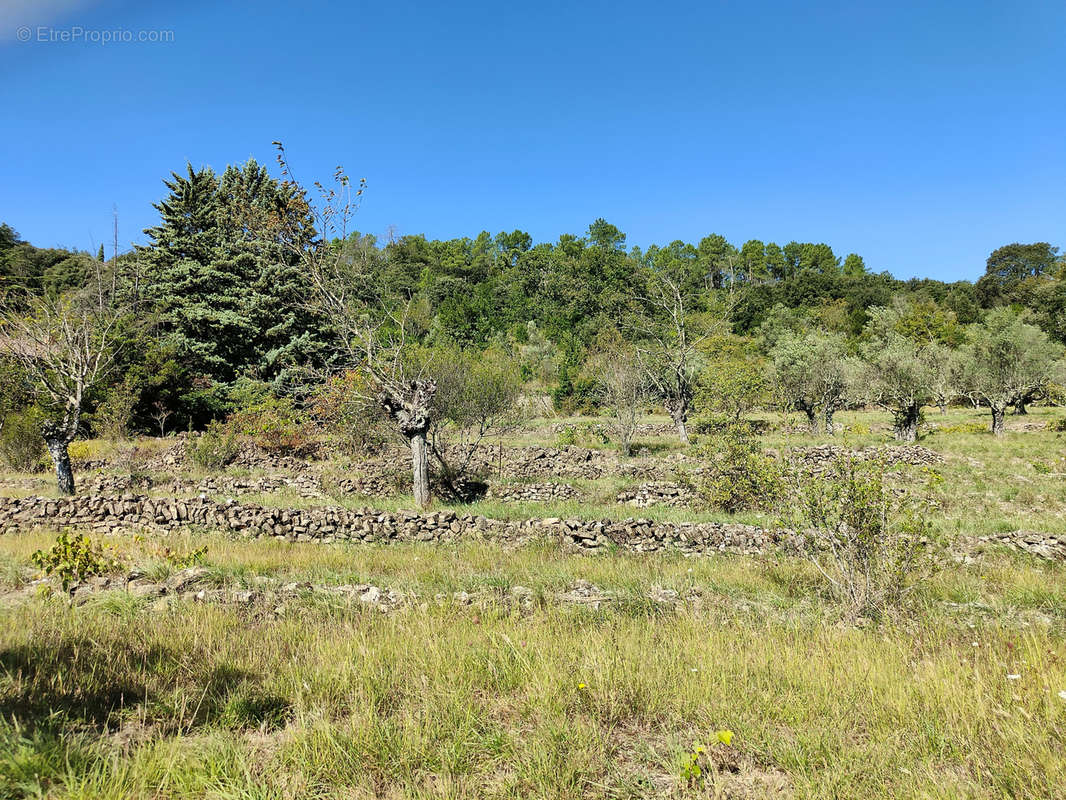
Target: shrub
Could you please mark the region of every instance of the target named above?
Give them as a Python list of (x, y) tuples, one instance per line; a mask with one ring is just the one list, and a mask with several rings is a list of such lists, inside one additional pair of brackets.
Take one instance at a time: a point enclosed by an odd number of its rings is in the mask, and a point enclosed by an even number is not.
[(696, 452), (705, 461), (702, 470), (691, 480), (698, 495), (708, 506), (730, 512), (773, 507), (784, 488), (782, 467), (777, 458), (762, 451), (760, 442), (748, 424), (735, 422), (702, 438)]
[(71, 460), (74, 465), (83, 466), (94, 459), (95, 457), (100, 455), (100, 449), (91, 442), (86, 440), (79, 440), (71, 443), (68, 447), (68, 454)]
[(98, 407), (94, 416), (95, 427), (101, 437), (113, 441), (121, 441), (128, 438), (130, 431), (130, 426), (134, 410), (139, 400), (138, 394), (128, 382), (124, 381), (110, 388), (102, 404)]
[(979, 433), (984, 433), (988, 431), (988, 427), (987, 423), (975, 422), (968, 422), (953, 425), (943, 426), (938, 426), (934, 432), (938, 433), (955, 434), (960, 433), (964, 434)]
[[(1054, 432), (1066, 432), (1066, 418), (1051, 420), (1047, 423), (1047, 430)], [(982, 430), (984, 430), (986, 426), (982, 426)]]
[(572, 425), (566, 425), (558, 434), (556, 443), (558, 448), (563, 448), (575, 445), (577, 440), (577, 433), (576, 426)]
[(238, 452), (237, 434), (233, 426), (213, 421), (203, 433), (196, 437), (190, 437), (186, 447), (187, 454), (194, 464), (202, 468), (213, 469), (220, 468), (232, 462)]
[(394, 435), (389, 429), (384, 412), (373, 399), (369, 381), (361, 372), (354, 370), (330, 378), (316, 395), (311, 406), (312, 415), (334, 437), (339, 450), (349, 456), (355, 456), (380, 452)]
[(0, 457), (8, 467), (18, 472), (40, 472), (46, 464), (47, 451), (40, 431), (40, 417), (31, 411), (9, 414), (4, 421), (0, 439)]
[(50, 575), (54, 573), (60, 578), (64, 591), (68, 590), (71, 584), (96, 575), (101, 575), (116, 571), (120, 566), (118, 562), (103, 546), (93, 542), (86, 534), (72, 535), (65, 530), (59, 534), (53, 547), (48, 551), (38, 550), (31, 555), (32, 562)]
[(844, 458), (836, 460), (826, 474), (813, 478), (798, 469), (793, 471), (794, 484), (786, 499), (788, 503), (787, 524), (803, 533), (806, 552), (837, 599), (845, 604), (851, 615), (875, 618), (891, 611), (899, 610), (917, 585), (937, 570), (931, 528), (918, 505), (893, 491), (885, 482), (886, 464), (879, 462)]
[(245, 380), (238, 382), (230, 396), (235, 408), (229, 419), (230, 427), (237, 433), (248, 437), (260, 448), (270, 453), (282, 453), (296, 455), (305, 455), (314, 450), (316, 444), (292, 398), (276, 396), (269, 385)]

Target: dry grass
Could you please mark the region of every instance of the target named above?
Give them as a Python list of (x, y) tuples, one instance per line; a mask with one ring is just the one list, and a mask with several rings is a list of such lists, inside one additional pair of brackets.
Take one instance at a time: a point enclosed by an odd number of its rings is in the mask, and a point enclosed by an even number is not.
[[(171, 569), (159, 556), (161, 545), (183, 553), (207, 544), (206, 563), (217, 586), (303, 581), (321, 585), (368, 583), (402, 592), (408, 602), (391, 612), (310, 595), (288, 600), (279, 615), (270, 602), (225, 607), (179, 600), (162, 609), (118, 591), (76, 607), (53, 596), (0, 605), (0, 798), (623, 798), (665, 797), (796, 798), (1066, 798), (1066, 582), (1066, 568), (1000, 553), (972, 565), (951, 565), (921, 589), (907, 613), (878, 624), (846, 625), (809, 565), (794, 560), (623, 554), (567, 555), (544, 545), (508, 550), (490, 544), (359, 546), (236, 540), (185, 530), (159, 540), (109, 539), (125, 562), (161, 576)], [(921, 442), (947, 458), (932, 470), (911, 470), (907, 482), (938, 500), (934, 522), (943, 533), (968, 535), (1020, 529), (1065, 530), (1064, 435), (1032, 429), (996, 439), (982, 432), (933, 432)], [(478, 504), (457, 509), (492, 516), (645, 516), (666, 519), (729, 518), (674, 509), (635, 509), (603, 504)], [(0, 535), (0, 596), (12, 595), (31, 577), (30, 554), (52, 541), (49, 533)], [(679, 760), (723, 728), (735, 732), (732, 746), (712, 748), (703, 785), (682, 781)], [(852, 412), (839, 417), (851, 431), (837, 440), (855, 446), (889, 442), (885, 415)], [(559, 599), (576, 580), (590, 581), (613, 598), (598, 608)], [(825, 443), (829, 438), (774, 432), (765, 441), (776, 448)], [(1036, 409), (1011, 424), (1042, 425), (1062, 411)], [(621, 483), (607, 477), (583, 485), (606, 499)], [(289, 505), (316, 504), (284, 493), (245, 499)], [(663, 588), (689, 599), (677, 609), (649, 598)], [(980, 418), (956, 409), (937, 425), (961, 426)], [(516, 584), (529, 588), (533, 602), (525, 608), (508, 599)], [(346, 504), (403, 507), (410, 503), (400, 496), (386, 502), (347, 498)], [(551, 444), (554, 437), (527, 429), (515, 441)], [(459, 591), (474, 596), (470, 606), (452, 600)], [(647, 442), (668, 451), (668, 438)]]

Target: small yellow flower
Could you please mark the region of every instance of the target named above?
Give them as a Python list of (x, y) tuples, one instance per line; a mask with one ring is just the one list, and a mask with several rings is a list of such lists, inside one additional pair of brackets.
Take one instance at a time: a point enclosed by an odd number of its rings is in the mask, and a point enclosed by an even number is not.
[(716, 732), (716, 736), (719, 742), (727, 746), (730, 746), (734, 735), (731, 730), (720, 730)]
[(579, 690), (583, 690), (587, 689), (587, 687), (585, 683), (578, 683), (577, 687)]
[(697, 745), (694, 749), (695, 754), (702, 754), (706, 752), (705, 748), (701, 745)]

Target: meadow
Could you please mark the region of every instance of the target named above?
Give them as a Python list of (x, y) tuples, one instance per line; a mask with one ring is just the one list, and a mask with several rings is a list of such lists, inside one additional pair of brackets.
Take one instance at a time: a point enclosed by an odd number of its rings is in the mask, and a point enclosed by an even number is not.
[[(917, 590), (905, 612), (857, 621), (844, 616), (811, 563), (785, 555), (697, 557), (615, 551), (593, 556), (563, 551), (547, 542), (518, 547), (482, 542), (371, 545), (239, 540), (210, 530), (186, 529), (167, 534), (106, 537), (122, 572), (162, 581), (194, 573), (196, 590), (158, 597), (114, 587), (71, 600), (53, 584), (39, 583), (31, 554), (52, 544), (55, 530), (9, 531), (0, 537), (0, 798), (570, 798), (675, 797), (770, 798), (1066, 798), (1066, 564), (986, 545), (968, 562), (951, 561)], [(1065, 531), (1064, 435), (1048, 428), (1061, 411), (1034, 407), (999, 439), (977, 428), (987, 417), (962, 408), (931, 415), (922, 445), (943, 455), (944, 463), (900, 472), (906, 486), (935, 500), (934, 527), (949, 537), (974, 537), (1009, 530)], [(670, 507), (629, 508), (610, 502), (624, 479), (609, 475), (582, 485), (600, 499), (591, 503), (475, 503), (484, 516), (661, 517), (665, 519), (730, 519), (720, 512)], [(838, 442), (859, 448), (888, 442), (884, 415), (848, 411)], [(765, 435), (764, 446), (777, 449), (824, 444), (830, 437), (777, 431)], [(507, 442), (551, 444), (556, 438), (541, 420)], [(657, 458), (677, 448), (660, 434), (636, 442)], [(275, 492), (253, 499), (287, 505), (317, 502)], [(404, 508), (408, 497), (335, 500)], [(395, 598), (388, 606), (364, 601), (366, 586)], [(731, 518), (769, 525), (769, 515), (746, 512)], [(179, 556), (207, 548), (192, 569)]]

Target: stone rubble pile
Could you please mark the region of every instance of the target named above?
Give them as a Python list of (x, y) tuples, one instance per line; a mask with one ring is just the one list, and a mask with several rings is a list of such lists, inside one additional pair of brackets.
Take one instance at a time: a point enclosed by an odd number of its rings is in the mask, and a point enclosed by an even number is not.
[(1004, 546), (1012, 550), (1026, 552), (1046, 560), (1066, 560), (1066, 534), (1054, 534), (1020, 530), (1015, 531), (978, 537), (976, 541)]
[(665, 505), (679, 507), (690, 505), (696, 500), (696, 496), (692, 489), (680, 483), (658, 482), (647, 482), (631, 488), (624, 489), (617, 494), (615, 501), (637, 507), (645, 507), (653, 505)]
[(806, 468), (814, 472), (823, 472), (839, 459), (850, 458), (860, 461), (877, 460), (883, 461), (888, 466), (904, 465), (913, 466), (930, 466), (941, 463), (945, 460), (939, 453), (919, 445), (888, 446), (867, 448), (856, 450), (833, 444), (825, 444), (807, 448), (799, 448), (789, 451), (788, 456)]

